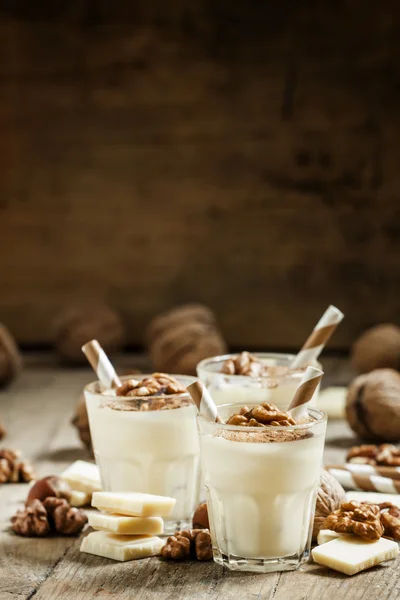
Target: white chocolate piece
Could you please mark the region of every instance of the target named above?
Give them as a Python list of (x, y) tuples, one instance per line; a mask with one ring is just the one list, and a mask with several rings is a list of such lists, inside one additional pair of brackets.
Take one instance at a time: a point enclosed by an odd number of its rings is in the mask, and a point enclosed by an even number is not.
[(94, 511), (88, 514), (88, 521), (90, 526), (97, 530), (122, 535), (155, 535), (162, 534), (164, 530), (164, 523), (162, 517), (142, 517), (126, 516), (102, 513)]
[[(325, 529), (319, 531), (317, 539), (318, 546), (326, 543), (343, 535), (339, 533), (331, 530)], [(89, 519), (89, 525), (90, 523), (90, 517)]]
[(346, 496), (347, 500), (354, 500), (360, 502), (369, 502), (375, 504), (379, 504), (385, 502), (390, 502), (396, 506), (400, 508), (400, 494), (393, 494), (376, 492), (360, 491), (347, 491)]
[(91, 495), (94, 491), (99, 491), (102, 489), (99, 470), (97, 465), (84, 461), (78, 460), (68, 467), (61, 475), (61, 476), (70, 486), (73, 490), (81, 491)]
[(336, 387), (328, 387), (320, 392), (317, 402), (318, 409), (324, 411), (330, 419), (345, 419), (345, 408), (347, 391), (347, 387), (334, 386)]
[(363, 540), (356, 536), (342, 536), (315, 548), (312, 551), (313, 560), (317, 563), (348, 575), (352, 575), (377, 565), (385, 561), (393, 559), (399, 554), (399, 548), (397, 542), (382, 538), (376, 541), (371, 541)]
[(104, 511), (122, 515), (146, 517), (154, 516), (167, 517), (172, 511), (176, 502), (175, 498), (135, 492), (94, 492), (92, 499), (92, 506)]
[(161, 552), (164, 542), (161, 538), (154, 536), (126, 536), (116, 535), (100, 531), (89, 533), (83, 540), (80, 549), (83, 552), (119, 561), (125, 561), (155, 556)]
[(75, 490), (71, 490), (69, 498), (69, 502), (72, 506), (76, 507), (80, 507), (88, 505), (90, 505), (91, 499), (91, 494), (86, 493), (86, 492)]

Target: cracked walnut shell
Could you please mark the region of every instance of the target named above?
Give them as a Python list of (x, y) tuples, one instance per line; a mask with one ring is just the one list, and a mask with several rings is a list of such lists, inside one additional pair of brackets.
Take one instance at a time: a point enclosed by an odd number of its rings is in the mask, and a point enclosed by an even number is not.
[(378, 369), (367, 374), (358, 376), (349, 387), (346, 403), (346, 414), (349, 425), (361, 438), (378, 442), (400, 442), (400, 375), (397, 371), (390, 369)]
[(384, 528), (381, 522), (381, 516), (379, 506), (365, 504), (355, 501), (351, 501), (342, 503), (340, 508), (327, 517), (323, 524), (323, 528), (342, 533), (352, 533), (366, 540), (377, 540), (384, 534)]

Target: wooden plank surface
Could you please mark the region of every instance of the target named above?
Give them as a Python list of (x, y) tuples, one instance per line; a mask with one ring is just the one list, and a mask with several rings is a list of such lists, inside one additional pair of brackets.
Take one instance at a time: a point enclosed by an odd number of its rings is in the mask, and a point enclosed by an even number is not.
[[(79, 552), (80, 538), (26, 539), (13, 535), (8, 529), (9, 518), (25, 498), (27, 485), (0, 485), (0, 600), (55, 600), (84, 600), (117, 598), (123, 600), (238, 600), (254, 600), (258, 598), (269, 600), (343, 600), (395, 600), (400, 597), (400, 559), (350, 578), (310, 563), (298, 572), (267, 575), (232, 573), (212, 563), (168, 564), (156, 558), (126, 563), (118, 563)], [(41, 475), (60, 472), (73, 460), (87, 457), (68, 422), (83, 385), (93, 377), (89, 369), (61, 369), (51, 358), (41, 357), (30, 360), (20, 379), (8, 390), (0, 393), (0, 414), (8, 429), (7, 445), (20, 448), (35, 462)], [(354, 440), (348, 427), (343, 422), (332, 422), (328, 427), (325, 461), (339, 463)], [(347, 364), (341, 359), (325, 358), (326, 385), (334, 383), (343, 384), (351, 377)], [(118, 364), (119, 370), (134, 367), (145, 367), (146, 361), (134, 356), (125, 356)]]
[(101, 0), (44, 1), (33, 11), (31, 2), (0, 2), (0, 108), (1, 147), (0, 152), (0, 315), (22, 343), (51, 343), (53, 318), (67, 305), (95, 299), (107, 300), (124, 315), (130, 344), (141, 344), (146, 323), (159, 311), (186, 301), (201, 301), (215, 308), (229, 343), (237, 346), (298, 348), (327, 304), (336, 303), (346, 313), (346, 325), (332, 338), (332, 347), (346, 348), (366, 325), (397, 318), (400, 254), (398, 191), (399, 183), (399, 90), (396, 67), (400, 59), (398, 2), (363, 3), (345, 0), (339, 3), (242, 2), (227, 0), (183, 2), (105, 2)]

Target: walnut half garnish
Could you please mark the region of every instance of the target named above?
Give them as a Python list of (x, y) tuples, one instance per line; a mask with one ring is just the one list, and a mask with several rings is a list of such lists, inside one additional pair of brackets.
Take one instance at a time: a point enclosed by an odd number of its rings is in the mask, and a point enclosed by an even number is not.
[(263, 403), (255, 407), (250, 410), (246, 407), (241, 408), (239, 413), (234, 414), (227, 420), (226, 424), (231, 425), (253, 427), (261, 427), (269, 425), (276, 426), (290, 426), (296, 424), (295, 420), (286, 412), (282, 411), (272, 404), (267, 403)]

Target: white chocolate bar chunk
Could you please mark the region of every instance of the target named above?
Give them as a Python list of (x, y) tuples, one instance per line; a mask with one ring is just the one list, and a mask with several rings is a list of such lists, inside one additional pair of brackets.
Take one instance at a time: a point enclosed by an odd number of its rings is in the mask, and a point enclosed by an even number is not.
[[(343, 535), (339, 533), (331, 530), (325, 529), (319, 531), (317, 539), (318, 545), (321, 545), (326, 543)], [(90, 523), (90, 518), (89, 520), (89, 525)]]
[(102, 489), (99, 470), (97, 465), (84, 461), (78, 460), (68, 467), (60, 476), (69, 484), (72, 489), (91, 494), (96, 491), (100, 491)]
[(336, 387), (328, 387), (320, 392), (317, 402), (318, 409), (324, 411), (330, 419), (345, 419), (345, 408), (347, 391), (347, 387), (334, 386)]
[(87, 553), (119, 561), (125, 561), (155, 556), (159, 554), (165, 542), (160, 538), (155, 536), (127, 536), (115, 535), (101, 531), (97, 531), (89, 534), (83, 539), (80, 550)]
[(86, 492), (75, 490), (71, 490), (69, 498), (69, 502), (71, 506), (78, 507), (89, 505), (91, 501), (91, 494), (86, 493)]
[(97, 530), (122, 535), (139, 535), (148, 534), (155, 535), (162, 534), (164, 529), (163, 519), (160, 517), (142, 517), (126, 516), (102, 513), (94, 511), (88, 514), (88, 521), (90, 526)]
[(360, 491), (347, 491), (346, 496), (347, 500), (355, 500), (359, 502), (363, 502), (366, 501), (372, 503), (379, 504), (385, 502), (390, 502), (396, 506), (400, 508), (400, 494), (393, 494), (376, 492)]
[(92, 499), (92, 506), (104, 511), (122, 515), (146, 517), (155, 516), (165, 517), (169, 515), (174, 507), (176, 502), (175, 498), (135, 492), (94, 492)]
[(395, 558), (399, 553), (399, 548), (396, 542), (383, 538), (376, 541), (367, 541), (355, 536), (340, 537), (313, 549), (312, 554), (313, 560), (317, 563), (348, 575), (353, 575), (388, 560)]

